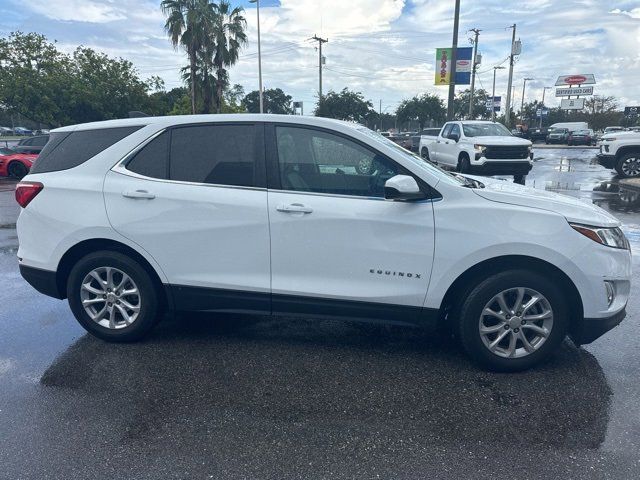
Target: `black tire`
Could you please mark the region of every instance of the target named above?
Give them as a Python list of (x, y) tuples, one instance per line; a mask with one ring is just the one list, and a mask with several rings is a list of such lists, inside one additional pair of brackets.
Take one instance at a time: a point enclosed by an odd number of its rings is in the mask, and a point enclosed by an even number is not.
[(631, 177), (635, 177), (640, 176), (640, 168), (631, 170), (625, 164), (625, 162), (633, 161), (635, 159), (634, 165), (640, 166), (640, 152), (632, 152), (621, 156), (616, 163), (615, 169), (619, 175), (625, 178)]
[(514, 183), (522, 185), (526, 185), (525, 184), (526, 175), (513, 175)]
[[(566, 296), (560, 287), (554, 284), (551, 279), (540, 274), (525, 270), (511, 270), (495, 274), (484, 280), (461, 297), (465, 299), (457, 311), (458, 332), (461, 343), (467, 354), (478, 364), (492, 371), (511, 372), (524, 370), (549, 359), (565, 337), (569, 323)], [(544, 296), (550, 305), (553, 315), (553, 324), (545, 341), (535, 350), (525, 356), (513, 358), (506, 358), (490, 351), (488, 347), (484, 345), (480, 332), (480, 319), (486, 305), (494, 296), (506, 290), (517, 287), (522, 287), (534, 290)], [(521, 348), (525, 348), (520, 340)]]
[(9, 176), (17, 179), (21, 179), (28, 174), (29, 170), (25, 165), (18, 161), (14, 161), (8, 164), (7, 171)]
[(429, 161), (430, 159), (429, 152), (427, 148), (423, 148), (421, 151), (421, 158), (422, 158)]
[[(137, 262), (122, 253), (110, 251), (97, 251), (82, 258), (75, 264), (70, 273), (67, 283), (67, 294), (70, 307), (78, 322), (91, 334), (103, 340), (111, 342), (129, 342), (141, 339), (151, 330), (160, 314), (159, 303), (159, 294), (149, 273)], [(81, 285), (86, 276), (93, 270), (102, 267), (111, 267), (122, 271), (132, 279), (140, 294), (139, 300), (140, 310), (137, 317), (131, 324), (118, 329), (114, 329), (103, 326), (94, 321), (85, 310), (82, 304), (81, 293)]]
[(458, 162), (457, 170), (461, 173), (469, 173), (470, 171), (470, 161), (467, 155), (466, 154), (462, 154), (459, 159)]
[(548, 145), (550, 142), (547, 140), (545, 140), (545, 144)]

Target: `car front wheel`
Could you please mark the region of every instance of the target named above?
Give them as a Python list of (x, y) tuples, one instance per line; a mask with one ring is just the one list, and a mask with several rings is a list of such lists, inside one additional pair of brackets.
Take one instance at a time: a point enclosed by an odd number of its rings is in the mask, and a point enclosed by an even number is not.
[(159, 312), (158, 303), (158, 293), (150, 276), (140, 264), (124, 254), (110, 251), (98, 251), (81, 258), (72, 269), (67, 282), (67, 294), (70, 307), (79, 323), (91, 334), (106, 341), (122, 342), (139, 340), (149, 332), (156, 322)]
[(11, 178), (21, 179), (28, 174), (29, 170), (25, 165), (18, 161), (13, 161), (8, 166), (8, 173)]
[(562, 290), (540, 274), (523, 270), (512, 270), (493, 275), (475, 286), (465, 298), (458, 315), (459, 329), (459, 336), (464, 349), (471, 358), (484, 367), (496, 371), (520, 371), (531, 367), (549, 358), (564, 338), (568, 327), (568, 310)]
[(640, 152), (634, 152), (622, 156), (618, 161), (616, 165), (616, 170), (621, 176), (626, 177), (636, 177), (640, 175)]

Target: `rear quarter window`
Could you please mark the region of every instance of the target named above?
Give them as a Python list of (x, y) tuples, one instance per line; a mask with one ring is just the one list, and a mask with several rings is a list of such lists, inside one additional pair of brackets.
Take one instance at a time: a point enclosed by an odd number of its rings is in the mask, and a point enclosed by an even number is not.
[(122, 127), (66, 132), (55, 132), (51, 134), (48, 142), (44, 147), (35, 163), (31, 169), (31, 173), (42, 173), (65, 170), (76, 167), (143, 127), (141, 126), (132, 126), (130, 127)]

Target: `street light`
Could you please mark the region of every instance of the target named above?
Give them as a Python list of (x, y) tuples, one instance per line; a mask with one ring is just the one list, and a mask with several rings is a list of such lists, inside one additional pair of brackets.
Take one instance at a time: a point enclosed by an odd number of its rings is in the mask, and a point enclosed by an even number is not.
[(524, 79), (523, 86), (523, 90), (521, 103), (520, 118), (521, 122), (523, 119), (523, 111), (524, 107), (525, 95), (526, 82), (535, 79), (527, 77), (525, 78)]
[(261, 46), (260, 23), (260, 0), (249, 0), (249, 3), (256, 3), (257, 7), (257, 21), (258, 43), (258, 53), (259, 75), (259, 98), (260, 114), (264, 113), (263, 98), (262, 70), (261, 67)]
[(492, 121), (495, 121), (495, 109), (494, 104), (495, 94), (496, 74), (496, 70), (501, 69), (505, 69), (505, 67), (501, 66), (497, 66), (493, 67), (494, 71), (493, 76), (493, 86), (491, 102), (491, 115)]

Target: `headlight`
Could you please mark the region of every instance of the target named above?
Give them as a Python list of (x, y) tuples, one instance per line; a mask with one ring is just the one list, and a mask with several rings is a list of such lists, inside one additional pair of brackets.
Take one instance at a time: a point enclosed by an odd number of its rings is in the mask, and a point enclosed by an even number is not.
[(594, 227), (578, 224), (570, 223), (571, 227), (583, 235), (600, 244), (615, 248), (630, 250), (630, 246), (628, 241), (621, 229), (619, 227), (609, 228)]
[(603, 138), (600, 140), (605, 141), (616, 141), (616, 138)]
[(474, 147), (474, 149), (482, 153), (484, 153), (485, 152), (487, 147), (483, 145), (475, 144)]

